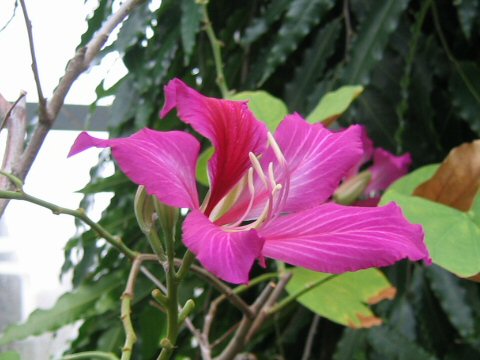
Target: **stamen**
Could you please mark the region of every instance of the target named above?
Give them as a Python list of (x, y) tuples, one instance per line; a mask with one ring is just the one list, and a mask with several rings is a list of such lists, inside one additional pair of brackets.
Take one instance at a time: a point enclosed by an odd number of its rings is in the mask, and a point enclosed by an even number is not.
[(276, 157), (280, 164), (280, 165), (285, 166), (286, 164), (286, 160), (278, 144), (271, 133), (269, 131), (267, 134), (268, 142), (272, 149)]
[(268, 174), (270, 182), (271, 188), (273, 189), (277, 184), (275, 179), (273, 167), (273, 163), (271, 161), (268, 166)]
[(242, 216), (234, 223), (230, 226), (234, 227), (239, 225), (242, 223), (249, 213), (253, 206), (254, 201), (255, 197), (255, 190), (253, 180), (253, 168), (249, 168), (247, 176), (247, 185), (249, 190), (250, 196), (250, 200), (248, 205)]
[(257, 174), (264, 184), (266, 188), (268, 188), (268, 184), (267, 181), (266, 176), (256, 156), (251, 152), (249, 152), (249, 157), (252, 164), (253, 169), (255, 170)]

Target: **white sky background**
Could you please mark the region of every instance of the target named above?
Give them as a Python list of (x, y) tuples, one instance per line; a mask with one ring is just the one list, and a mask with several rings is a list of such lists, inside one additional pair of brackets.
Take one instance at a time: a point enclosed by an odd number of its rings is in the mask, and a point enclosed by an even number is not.
[[(27, 300), (27, 313), (37, 306), (47, 307), (52, 305), (56, 298), (63, 290), (58, 280), (60, 267), (63, 262), (63, 246), (75, 230), (73, 219), (65, 215), (57, 216), (44, 209), (31, 204), (20, 202), (11, 202), (2, 221), (2, 226), (6, 226), (9, 237), (0, 237), (0, 252), (4, 246), (13, 246), (19, 262), (14, 270), (5, 270), (0, 267), (0, 271), (19, 271), (26, 276), (28, 283), (26, 290)], [(73, 57), (81, 36), (87, 27), (86, 18), (97, 5), (97, 1), (71, 0), (26, 0), (29, 16), (32, 22), (37, 60), (44, 97), (50, 97), (64, 71), (68, 60)], [(92, 150), (67, 160), (66, 155), (78, 132), (51, 131), (26, 181), (26, 190), (33, 195), (65, 207), (76, 208), (82, 195), (74, 192), (82, 188), (89, 180), (89, 168), (97, 162), (98, 152)], [(19, 4), (14, 20), (0, 34), (0, 46), (2, 53), (0, 60), (0, 93), (8, 100), (13, 102), (18, 96), (21, 90), (27, 90), (27, 102), (37, 102), (36, 89), (31, 69), (31, 59), (22, 11)], [(94, 68), (77, 80), (71, 89), (66, 99), (66, 103), (75, 104), (90, 104), (95, 98), (95, 88), (105, 76), (111, 85), (125, 74), (126, 70), (118, 56), (113, 55), (104, 59), (101, 65)], [(0, 0), (0, 29), (12, 15), (15, 0)], [(4, 151), (5, 129), (0, 136), (0, 155)], [(104, 197), (100, 202), (99, 207), (107, 205), (108, 197)]]

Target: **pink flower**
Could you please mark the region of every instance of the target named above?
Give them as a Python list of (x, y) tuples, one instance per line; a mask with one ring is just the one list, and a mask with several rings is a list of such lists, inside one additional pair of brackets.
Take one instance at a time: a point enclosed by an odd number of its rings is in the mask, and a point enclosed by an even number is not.
[[(355, 164), (348, 172), (342, 184), (335, 192), (335, 198), (343, 203), (356, 199), (361, 195), (361, 199), (354, 202), (354, 205), (361, 206), (377, 206), (380, 200), (381, 193), (385, 190), (395, 181), (406, 174), (412, 162), (411, 154), (407, 153), (401, 156), (397, 156), (381, 148), (374, 148), (372, 140), (368, 136), (366, 128), (362, 126), (362, 137), (364, 154), (358, 163)], [(372, 165), (360, 173), (360, 168), (372, 159), (373, 161)]]
[(327, 202), (343, 177), (363, 157), (362, 129), (357, 125), (335, 134), (321, 125), (310, 125), (297, 114), (290, 115), (280, 125), (274, 136), (268, 133), (264, 124), (256, 119), (246, 103), (205, 97), (175, 78), (165, 88), (166, 100), (161, 117), (176, 107), (179, 118), (212, 142), (215, 152), (208, 165), (211, 187), (203, 202), (199, 202), (195, 177), (200, 144), (195, 137), (185, 132), (176, 131), (162, 132), (144, 129), (127, 138), (104, 140), (94, 138), (85, 133), (80, 134), (68, 155), (73, 155), (91, 147), (111, 147), (113, 155), (121, 168), (134, 182), (145, 186), (146, 191), (170, 206), (192, 209), (183, 223), (183, 242), (197, 257), (204, 267), (222, 279), (234, 283), (247, 283), (254, 262), (268, 257), (321, 272), (337, 273), (387, 265), (404, 258), (430, 261), (421, 226), (408, 223), (395, 203), (376, 208), (346, 207)]

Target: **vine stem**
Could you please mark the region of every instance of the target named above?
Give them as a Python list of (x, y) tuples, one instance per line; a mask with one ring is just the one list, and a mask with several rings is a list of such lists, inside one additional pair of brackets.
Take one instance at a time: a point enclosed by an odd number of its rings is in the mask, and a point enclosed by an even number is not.
[(121, 298), (121, 318), (125, 333), (125, 342), (123, 347), (121, 360), (130, 360), (132, 355), (133, 347), (137, 340), (137, 337), (135, 333), (131, 319), (131, 304), (134, 298), (135, 283), (142, 264), (145, 261), (157, 261), (158, 259), (156, 255), (152, 254), (139, 254), (134, 258), (125, 290)]
[(312, 289), (333, 279), (339, 275), (334, 274), (327, 277), (308, 284), (298, 291), (285, 298), (281, 301), (267, 310), (268, 315), (270, 315), (280, 311), (281, 310), (301, 296)]
[(98, 351), (85, 351), (87, 352), (82, 352), (74, 354), (62, 356), (61, 360), (81, 360), (85, 359), (90, 360), (94, 359), (101, 360), (118, 360), (118, 358), (115, 354)]
[[(40, 206), (50, 210), (56, 215), (63, 214), (70, 215), (82, 221), (89, 226), (100, 236), (126, 256), (132, 260), (137, 257), (138, 253), (132, 250), (127, 246), (123, 242), (120, 238), (109, 233), (107, 230), (87, 216), (84, 209), (80, 208), (75, 210), (58, 206), (54, 204), (25, 193), (21, 188), (18, 191), (13, 191), (0, 190), (0, 198), (5, 199), (26, 201)], [(20, 179), (16, 178), (19, 182)]]
[(208, 6), (208, 0), (206, 2), (205, 0), (201, 1), (197, 0), (197, 3), (201, 6), (202, 10), (203, 19), (205, 26), (205, 30), (209, 39), (212, 48), (215, 65), (216, 73), (216, 82), (221, 92), (223, 98), (227, 98), (229, 96), (229, 92), (225, 76), (223, 70), (223, 65), (221, 53), (221, 43), (216, 36), (211, 22), (208, 13), (207, 4)]

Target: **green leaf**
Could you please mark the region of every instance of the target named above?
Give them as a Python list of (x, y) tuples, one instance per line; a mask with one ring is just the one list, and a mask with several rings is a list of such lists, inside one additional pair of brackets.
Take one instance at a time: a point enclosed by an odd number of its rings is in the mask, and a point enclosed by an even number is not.
[(100, 178), (97, 180), (88, 184), (82, 189), (77, 191), (84, 194), (92, 194), (104, 192), (112, 192), (118, 187), (131, 182), (122, 172), (118, 172), (113, 175), (105, 178)]
[[(52, 308), (47, 310), (38, 309), (31, 313), (26, 322), (22, 324), (9, 326), (1, 335), (0, 340), (0, 345), (4, 345), (30, 336), (42, 334), (46, 332), (54, 331), (66, 325), (81, 319), (85, 319), (100, 314), (99, 310), (95, 305), (98, 300), (104, 293), (109, 292), (122, 285), (122, 278), (118, 272), (105, 276), (92, 285), (84, 285), (71, 292), (63, 294)], [(107, 310), (103, 307), (102, 311)]]
[(258, 119), (265, 123), (270, 131), (273, 133), (279, 124), (285, 117), (288, 113), (288, 110), (285, 104), (279, 99), (264, 91), (244, 91), (246, 92), (241, 92), (234, 95), (229, 99), (234, 100), (248, 100), (248, 106)]
[(458, 1), (453, 2), (457, 9), (457, 15), (463, 32), (466, 38), (470, 40), (472, 33), (472, 28), (476, 18), (479, 14), (480, 6), (478, 0), (462, 0)]
[(414, 359), (417, 360), (431, 360), (436, 358), (433, 355), (428, 353), (421, 347), (414, 342), (409, 340), (396, 330), (386, 325), (383, 326), (368, 330), (369, 334), (368, 338), (370, 343), (373, 348), (387, 359), (410, 360)]
[(364, 88), (360, 86), (349, 85), (351, 86), (343, 86), (336, 91), (330, 92), (323, 96), (321, 100), (307, 117), (307, 121), (311, 123), (322, 122), (329, 122), (333, 121), (343, 114), (354, 100), (362, 93)]
[(284, 20), (266, 57), (261, 59), (264, 64), (262, 77), (260, 80), (259, 85), (263, 84), (273, 73), (280, 64), (284, 63), (288, 55), (296, 50), (301, 40), (308, 35), (312, 27), (320, 22), (327, 12), (332, 8), (334, 4), (332, 0), (294, 0), (291, 3)]
[(407, 195), (411, 195), (418, 186), (424, 182), (431, 178), (438, 169), (440, 165), (438, 164), (429, 164), (431, 165), (424, 166), (399, 179), (390, 186), (389, 189), (394, 190), (402, 194)]
[(293, 79), (286, 86), (285, 96), (290, 108), (300, 112), (305, 104), (308, 97), (311, 93), (314, 86), (318, 79), (323, 75), (327, 61), (335, 50), (336, 44), (341, 32), (341, 23), (339, 19), (336, 19), (327, 24), (317, 34), (314, 41), (310, 47), (305, 50), (302, 63), (296, 67)]
[(202, 152), (198, 159), (197, 166), (197, 170), (196, 177), (198, 181), (199, 182), (205, 186), (209, 186), (208, 167), (208, 161), (213, 155), (215, 151), (216, 150), (212, 147), (208, 147), (207, 149)]
[[(367, 304), (371, 304), (376, 303), (385, 298), (392, 298), (395, 294), (395, 290), (384, 275), (377, 269), (369, 269), (360, 271), (342, 274), (314, 288), (298, 298), (298, 301), (312, 311), (337, 323), (354, 328), (371, 326), (380, 324), (381, 320), (374, 315)], [(293, 294), (301, 290), (306, 286), (331, 276), (331, 274), (321, 273), (312, 271), (302, 268), (293, 268), (293, 276), (286, 289), (289, 294)]]
[(365, 330), (349, 329), (345, 329), (341, 339), (337, 344), (335, 352), (333, 356), (333, 360), (366, 360), (365, 352), (367, 345), (367, 333)]
[(378, 6), (374, 7), (368, 18), (363, 24), (356, 39), (352, 45), (351, 56), (343, 77), (343, 83), (368, 85), (370, 72), (375, 65), (382, 57), (390, 36), (397, 27), (400, 16), (408, 4), (408, 0), (381, 0), (377, 2)]
[(287, 8), (291, 1), (292, 0), (272, 0), (268, 6), (262, 16), (256, 18), (249, 24), (245, 30), (245, 33), (240, 42), (244, 45), (250, 44), (255, 41), (267, 32), (270, 28), (272, 24), (278, 20)]
[(461, 285), (461, 280), (437, 266), (431, 266), (426, 269), (426, 273), (430, 280), (430, 284), (433, 291), (437, 297), (443, 309), (452, 323), (458, 331), (461, 336), (465, 338), (473, 337), (475, 333), (475, 323), (472, 309), (466, 298), (466, 290)]
[(7, 351), (9, 352), (0, 353), (0, 360), (21, 360), (20, 354), (16, 353), (18, 352), (11, 351)]
[(87, 21), (88, 27), (86, 31), (82, 34), (80, 43), (78, 46), (78, 48), (84, 47), (91, 40), (94, 35), (100, 28), (103, 22), (107, 17), (107, 16), (111, 14), (112, 8), (112, 0), (103, 0), (99, 2), (98, 6), (93, 13), (93, 15), (89, 17)]
[(458, 64), (457, 70), (454, 74), (450, 84), (451, 90), (451, 94), (454, 104), (458, 110), (460, 117), (467, 121), (473, 131), (480, 135), (480, 66), (471, 62), (464, 62)]
[(182, 0), (181, 5), (182, 14), (181, 21), (181, 34), (182, 44), (184, 51), (184, 64), (188, 66), (195, 44), (195, 38), (200, 29), (200, 25), (202, 16), (200, 6), (196, 4), (195, 0)]
[(381, 201), (381, 205), (394, 201), (401, 207), (406, 217), (413, 223), (421, 224), (425, 232), (425, 240), (433, 262), (452, 272), (461, 277), (469, 277), (475, 275), (480, 272), (480, 228), (473, 222), (468, 214), (447, 206), (418, 197), (405, 195), (391, 188), (384, 195)]

